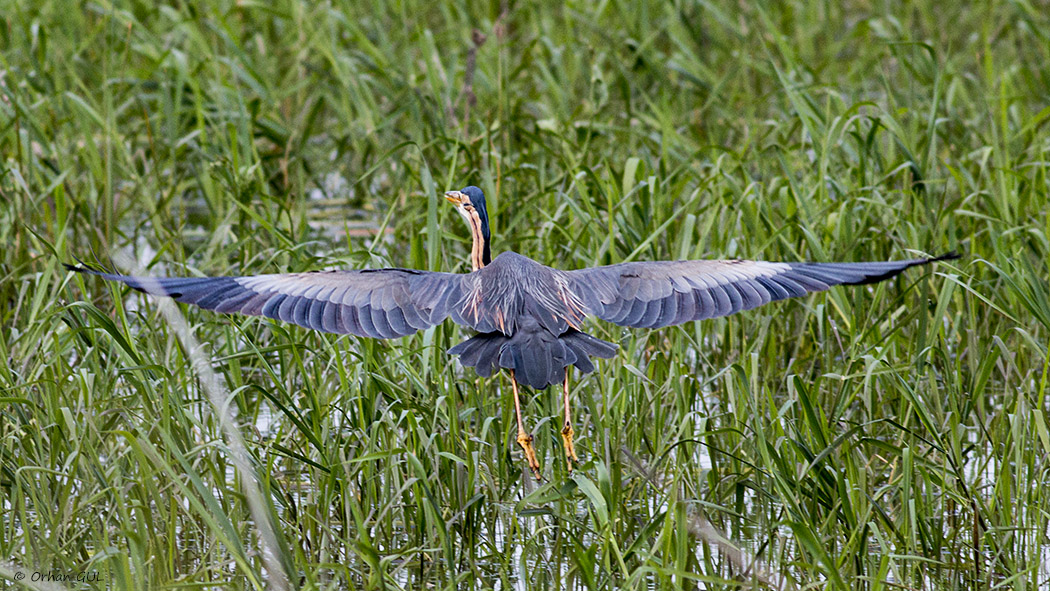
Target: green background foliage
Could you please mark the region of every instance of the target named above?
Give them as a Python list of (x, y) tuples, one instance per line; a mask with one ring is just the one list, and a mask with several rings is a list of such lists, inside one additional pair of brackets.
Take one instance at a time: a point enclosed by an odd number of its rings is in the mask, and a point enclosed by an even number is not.
[[(1048, 582), (1048, 336), (1050, 24), (1043, 8), (1023, 1), (878, 3), (536, 2), (208, 1), (171, 4), (0, 0), (0, 501), (0, 578), (33, 571), (100, 572), (104, 588), (264, 588), (277, 563), (297, 588), (727, 589), (740, 587), (874, 589), (1036, 588)], [(524, 404), (547, 480), (537, 487), (522, 468), (506, 376), (482, 381), (443, 353), (466, 334), (451, 323), (393, 342), (324, 335), (262, 319), (183, 310), (229, 394), (256, 478), (234, 468), (227, 438), (183, 347), (152, 300), (96, 279), (70, 276), (60, 262), (131, 257), (153, 274), (238, 274), (390, 266), (469, 271), (469, 233), (439, 193), (469, 184), (487, 191), (496, 253), (508, 248), (562, 269), (632, 260), (719, 257), (835, 261), (905, 258), (957, 249), (966, 257), (875, 286), (843, 289), (712, 321), (653, 331), (591, 325), (593, 334), (621, 345), (620, 354), (573, 384), (580, 470), (569, 476), (560, 450), (558, 391), (527, 392)], [(259, 489), (277, 540), (263, 549), (244, 492)]]

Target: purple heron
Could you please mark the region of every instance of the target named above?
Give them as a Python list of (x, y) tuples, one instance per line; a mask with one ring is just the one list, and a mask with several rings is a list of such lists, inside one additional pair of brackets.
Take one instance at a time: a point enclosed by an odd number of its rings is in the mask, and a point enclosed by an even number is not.
[(883, 262), (826, 263), (793, 263), (738, 260), (700, 260), (633, 262), (567, 271), (555, 269), (508, 250), (491, 259), (489, 221), (483, 192), (475, 186), (444, 194), (467, 222), (472, 235), (471, 272), (460, 274), (398, 268), (320, 271), (316, 272), (222, 277), (134, 277), (69, 266), (74, 271), (98, 275), (144, 292), (219, 312), (263, 316), (320, 331), (374, 338), (400, 338), (449, 319), (478, 333), (447, 351), (485, 378), (501, 368), (508, 371), (512, 386), (517, 424), (517, 440), (534, 475), (540, 480), (540, 467), (520, 410), (519, 384), (542, 390), (553, 385), (563, 386), (564, 420), (561, 435), (570, 471), (578, 459), (574, 448), (569, 396), (569, 366), (585, 374), (595, 370), (591, 357), (612, 358), (618, 346), (581, 332), (588, 315), (624, 327), (657, 328), (733, 314), (778, 300), (826, 290), (831, 286), (868, 284), (894, 277), (908, 268), (959, 257), (953, 253), (937, 257)]

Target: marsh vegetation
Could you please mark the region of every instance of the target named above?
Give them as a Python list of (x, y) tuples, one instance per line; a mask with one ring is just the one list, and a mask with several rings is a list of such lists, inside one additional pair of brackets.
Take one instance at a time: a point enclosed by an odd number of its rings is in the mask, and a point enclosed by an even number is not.
[[(291, 588), (446, 589), (992, 589), (1036, 589), (1048, 585), (1048, 339), (1050, 18), (1030, 3), (785, 3), (774, 6), (618, 0), (596, 3), (285, 2), (147, 4), (4, 2), (0, 42), (0, 547), (0, 578), (22, 571), (99, 571), (104, 588), (264, 588), (283, 571)], [(563, 269), (634, 260), (710, 258), (841, 261), (894, 259), (958, 249), (966, 258), (870, 287), (842, 289), (712, 321), (647, 332), (594, 323), (592, 334), (620, 345), (619, 355), (573, 385), (579, 470), (569, 476), (561, 456), (558, 389), (526, 393), (525, 405), (546, 481), (536, 486), (519, 459), (508, 380), (481, 380), (444, 354), (463, 334), (451, 323), (393, 342), (324, 335), (271, 321), (182, 309), (202, 352), (230, 396), (218, 411), (184, 347), (154, 300), (100, 281), (67, 274), (61, 262), (129, 257), (153, 274), (239, 274), (389, 266), (469, 271), (469, 235), (440, 193), (474, 183), (488, 194), (495, 253), (507, 248)], [(238, 467), (220, 417), (229, 409), (251, 463)]]

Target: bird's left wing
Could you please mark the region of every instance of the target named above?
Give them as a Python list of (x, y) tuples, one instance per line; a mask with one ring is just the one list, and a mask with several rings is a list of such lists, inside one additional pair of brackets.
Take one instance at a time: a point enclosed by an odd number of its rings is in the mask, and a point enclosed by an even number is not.
[(566, 272), (571, 289), (583, 304), (586, 313), (621, 326), (655, 328), (728, 315), (760, 306), (773, 301), (825, 290), (834, 285), (874, 283), (894, 276), (911, 267), (958, 257), (954, 253), (940, 257), (884, 262), (836, 263), (786, 263), (733, 260), (716, 260), (633, 262)]
[(219, 312), (263, 316), (326, 332), (380, 338), (391, 338), (404, 336), (440, 323), (450, 314), (450, 308), (459, 302), (463, 275), (394, 268), (368, 270), (330, 271), (233, 277), (138, 277), (106, 273), (86, 268), (66, 265), (70, 270), (97, 275), (109, 280), (121, 282), (137, 290), (154, 295), (171, 297), (177, 301)]

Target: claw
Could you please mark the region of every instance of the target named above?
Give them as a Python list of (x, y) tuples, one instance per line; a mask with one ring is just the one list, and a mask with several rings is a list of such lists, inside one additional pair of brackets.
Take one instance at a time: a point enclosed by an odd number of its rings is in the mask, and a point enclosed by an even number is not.
[(533, 435), (521, 431), (517, 437), (517, 441), (524, 451), (526, 460), (535, 477), (538, 481), (542, 481), (540, 470), (540, 466), (536, 457), (535, 451), (532, 445)]
[(567, 459), (568, 467), (570, 474), (572, 471), (575, 463), (580, 462), (576, 454), (574, 444), (574, 430), (570, 423), (567, 422), (561, 431), (563, 445)]

